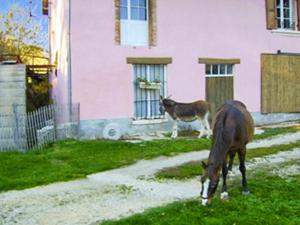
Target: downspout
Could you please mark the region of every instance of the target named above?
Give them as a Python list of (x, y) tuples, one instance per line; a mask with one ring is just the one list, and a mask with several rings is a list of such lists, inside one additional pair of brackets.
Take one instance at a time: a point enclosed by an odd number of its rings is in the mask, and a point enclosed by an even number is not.
[[(49, 64), (52, 64), (53, 60), (52, 53), (52, 34), (51, 36), (52, 30), (52, 1), (50, 0), (48, 2), (48, 48), (49, 54)], [(53, 69), (51, 69), (51, 84), (53, 81)], [(52, 100), (54, 98), (53, 89), (51, 89), (51, 96)], [(48, 82), (50, 81), (50, 77), (49, 75)], [(55, 101), (56, 103), (56, 98)]]
[(70, 115), (72, 115), (72, 73), (71, 48), (71, 0), (69, 0), (68, 3), (69, 3), (68, 10), (68, 82), (67, 86), (68, 92), (68, 102)]

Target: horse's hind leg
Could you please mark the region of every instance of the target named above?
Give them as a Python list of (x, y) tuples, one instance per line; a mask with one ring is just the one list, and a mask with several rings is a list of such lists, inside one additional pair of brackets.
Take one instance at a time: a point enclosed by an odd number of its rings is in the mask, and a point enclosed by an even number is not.
[(204, 125), (205, 127), (204, 122), (201, 118), (197, 119), (200, 121), (201, 126), (200, 126), (198, 138), (202, 138), (204, 133)]
[(239, 151), (238, 152), (238, 153), (240, 164), (239, 168), (242, 175), (242, 183), (243, 189), (242, 193), (244, 194), (248, 194), (250, 193), (247, 185), (246, 173), (245, 160), (246, 151), (246, 147), (245, 147)]
[(233, 175), (232, 174), (232, 167), (234, 159), (236, 153), (234, 151), (230, 151), (229, 154), (229, 159), (228, 170), (229, 174)]
[(209, 114), (210, 116), (209, 112), (207, 112), (204, 117), (202, 121), (201, 119), (201, 122), (204, 129), (205, 127), (205, 129), (207, 133), (207, 134), (206, 138), (209, 139), (211, 134), (212, 134), (210, 127), (209, 120)]

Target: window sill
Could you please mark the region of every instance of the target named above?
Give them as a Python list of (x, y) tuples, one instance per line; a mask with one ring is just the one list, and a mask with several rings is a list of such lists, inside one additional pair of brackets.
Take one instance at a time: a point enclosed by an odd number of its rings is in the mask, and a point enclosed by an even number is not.
[(271, 33), (272, 33), (285, 36), (296, 37), (300, 37), (300, 31), (294, 30), (289, 30), (279, 29), (275, 29), (277, 30), (272, 30)]
[(166, 122), (169, 120), (165, 118), (160, 118), (162, 119), (149, 119), (133, 120), (132, 123), (134, 125), (143, 125), (152, 124), (156, 124)]
[(219, 74), (221, 75), (213, 74), (215, 75), (210, 74), (206, 74), (205, 77), (233, 77), (234, 75), (233, 74), (227, 75)]

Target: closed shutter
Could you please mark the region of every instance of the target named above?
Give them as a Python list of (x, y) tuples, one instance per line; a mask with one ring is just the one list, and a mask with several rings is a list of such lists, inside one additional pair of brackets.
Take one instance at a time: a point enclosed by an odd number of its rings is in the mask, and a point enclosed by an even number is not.
[(267, 25), (267, 29), (275, 29), (277, 28), (276, 19), (276, 0), (266, 0), (266, 15)]
[(114, 0), (115, 8), (115, 40), (116, 44), (120, 44), (120, 0)]
[(149, 0), (148, 7), (149, 5), (149, 10), (148, 8), (149, 14), (149, 45), (152, 46), (156, 46), (157, 42), (157, 19), (156, 21), (157, 15), (157, 4), (156, 0)]
[(297, 16), (298, 20), (297, 24), (298, 28), (298, 31), (300, 31), (300, 0), (297, 0)]

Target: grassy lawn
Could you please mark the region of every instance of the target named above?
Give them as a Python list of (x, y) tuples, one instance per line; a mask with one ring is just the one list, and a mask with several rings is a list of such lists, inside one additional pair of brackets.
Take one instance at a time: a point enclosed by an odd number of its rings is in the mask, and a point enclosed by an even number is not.
[[(277, 135), (289, 133), (292, 133), (300, 131), (300, 126), (292, 126), (290, 127), (269, 128), (265, 128), (263, 133), (254, 135), (254, 140), (259, 140), (269, 138)], [(198, 131), (194, 130), (183, 130), (178, 132), (178, 138), (189, 137), (198, 137), (199, 133)], [(164, 136), (169, 137), (170, 137), (172, 133), (168, 133)]]
[(299, 131), (300, 131), (300, 126), (291, 126), (293, 127), (289, 127), (273, 128), (266, 128), (262, 134), (258, 134), (254, 135), (254, 139), (257, 140), (268, 138), (281, 134), (292, 133)]
[[(201, 175), (203, 171), (202, 170), (201, 161), (193, 161), (174, 167), (166, 168), (159, 171), (155, 174), (156, 178), (161, 179), (186, 179)], [(300, 141), (298, 141), (290, 144), (273, 146), (268, 148), (264, 147), (265, 148), (258, 148), (252, 149), (247, 151), (246, 160), (246, 161), (257, 157), (261, 157), (272, 154), (275, 154), (282, 151), (287, 151), (292, 149), (293, 148), (300, 147)], [(234, 164), (238, 164), (238, 158), (236, 155), (235, 159)]]
[(93, 140), (89, 141), (75, 141), (71, 140), (67, 141), (59, 142), (43, 150), (29, 152), (25, 154), (19, 153), (0, 153), (0, 191), (5, 191), (15, 189), (22, 189), (40, 185), (47, 184), (59, 181), (65, 181), (79, 178), (83, 178), (87, 175), (93, 173), (112, 169), (131, 164), (141, 159), (148, 159), (163, 155), (172, 155), (184, 152), (192, 151), (196, 150), (209, 149), (210, 141), (205, 139), (179, 139), (177, 140), (162, 140), (147, 142), (143, 142), (136, 144), (120, 141)]
[(148, 225), (152, 224), (159, 225), (194, 225), (198, 224), (205, 225), (251, 225), (255, 224), (274, 225), (280, 225), (284, 224), (291, 225), (296, 225), (300, 224), (300, 219), (299, 215), (300, 207), (300, 177), (299, 175), (288, 181), (278, 177), (269, 175), (265, 172), (259, 172), (251, 173), (249, 181), (249, 185), (251, 193), (248, 197), (241, 194), (240, 180), (236, 180), (229, 184), (229, 193), (230, 197), (229, 201), (223, 202), (219, 200), (219, 193), (216, 193), (212, 203), (209, 207), (204, 207), (199, 204), (199, 200), (193, 200), (181, 202), (177, 202), (161, 207), (148, 210), (141, 214), (137, 214), (127, 218), (116, 221), (106, 221), (101, 225), (130, 225), (135, 224)]
[[(56, 143), (49, 147), (38, 151), (29, 152), (25, 154), (21, 153), (0, 153), (0, 192), (3, 191), (28, 188), (60, 181), (66, 181), (74, 179), (83, 178), (89, 174), (112, 169), (131, 164), (142, 159), (148, 159), (164, 155), (168, 156), (186, 152), (206, 149), (210, 149), (210, 140), (205, 139), (189, 138), (184, 137), (173, 140), (161, 140), (136, 143), (135, 144), (122, 141), (92, 140), (88, 141), (79, 141), (69, 140)], [(266, 133), (255, 137), (260, 139), (280, 134), (297, 131), (299, 128), (285, 128), (267, 129)], [(189, 133), (184, 133), (185, 137)], [(195, 137), (199, 133), (194, 133)], [(197, 171), (197, 174), (201, 173)]]

